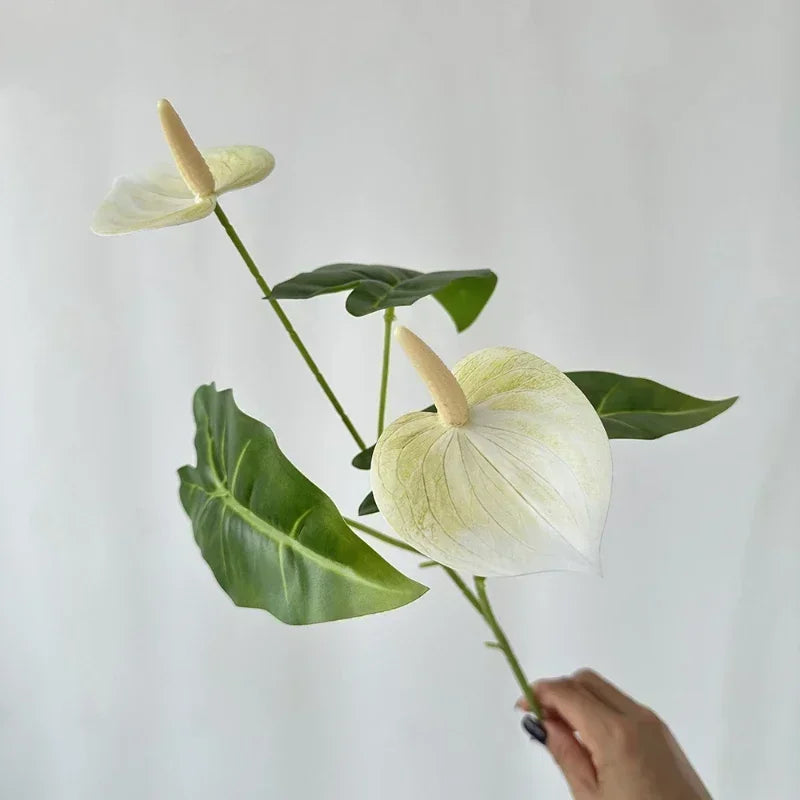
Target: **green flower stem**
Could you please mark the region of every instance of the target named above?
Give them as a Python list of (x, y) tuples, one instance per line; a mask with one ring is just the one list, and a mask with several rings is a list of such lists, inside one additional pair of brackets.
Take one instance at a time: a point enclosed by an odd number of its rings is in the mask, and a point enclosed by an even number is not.
[(384, 428), (388, 382), (390, 359), (392, 326), (395, 316), (395, 312), (393, 307), (388, 307), (384, 313), (384, 333), (382, 367), (381, 382), (380, 387), (377, 432), (378, 438), (382, 433)]
[(491, 608), (485, 586), (485, 577), (475, 577), (474, 581), (478, 598), (483, 609), (483, 616), (494, 634), (497, 643), (504, 654), (520, 686), (532, 712), (538, 717), (542, 716), (541, 708), (523, 671), (510, 645)]
[(344, 518), (344, 521), (352, 528), (359, 530), (387, 543), (410, 552), (421, 555), (416, 549), (402, 541), (379, 531), (371, 527), (352, 519)]
[(484, 611), (478, 598), (469, 588), (463, 579), (452, 569), (442, 565), (442, 567), (467, 600), (480, 615), (488, 622)]
[[(433, 561), (428, 561), (419, 566), (439, 566), (444, 570), (477, 612), (485, 618), (484, 612), (480, 602), (461, 577), (452, 569)], [(355, 520), (345, 518), (345, 522), (351, 527), (368, 534), (380, 540), (410, 552), (422, 555), (413, 547), (400, 540), (379, 531)]]
[[(447, 574), (466, 599), (484, 620), (492, 631), (496, 641), (485, 643), (489, 646), (501, 650), (504, 654), (532, 712), (538, 717), (542, 716), (541, 708), (503, 630), (500, 626), (490, 605), (485, 586), (485, 578), (479, 577), (474, 578), (476, 592), (471, 591), (465, 581), (451, 568), (438, 564)], [(350, 519), (344, 521), (349, 525), (380, 540), (411, 552), (418, 553), (416, 549), (402, 541), (381, 532), (371, 527)], [(426, 565), (432, 562), (425, 562)]]
[(222, 226), (246, 265), (248, 269), (279, 319), (297, 349), (358, 446), (362, 450), (366, 449), (366, 444), (357, 431), (294, 328), (277, 300), (270, 297), (271, 290), (258, 269), (255, 263), (219, 204), (215, 205), (215, 213)]

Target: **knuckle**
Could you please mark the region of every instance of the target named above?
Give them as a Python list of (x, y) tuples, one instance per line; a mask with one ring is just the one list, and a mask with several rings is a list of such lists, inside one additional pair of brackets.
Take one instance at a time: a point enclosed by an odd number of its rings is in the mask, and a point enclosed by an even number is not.
[(599, 678), (598, 674), (595, 670), (588, 668), (583, 668), (576, 671), (573, 676), (574, 679), (581, 682), (585, 681), (590, 682), (595, 680)]
[(540, 695), (558, 696), (575, 687), (575, 682), (570, 678), (564, 677), (538, 682), (534, 686), (534, 690)]
[(655, 711), (648, 707), (642, 707), (638, 715), (638, 721), (640, 726), (646, 731), (661, 731), (665, 729), (665, 724)]

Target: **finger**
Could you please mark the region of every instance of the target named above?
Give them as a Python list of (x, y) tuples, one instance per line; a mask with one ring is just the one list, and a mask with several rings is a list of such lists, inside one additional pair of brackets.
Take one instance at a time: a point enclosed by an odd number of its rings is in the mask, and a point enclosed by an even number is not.
[(559, 720), (546, 720), (543, 724), (547, 732), (547, 747), (566, 778), (572, 793), (577, 800), (584, 798), (594, 797), (594, 793), (598, 787), (597, 775), (589, 752), (581, 745), (567, 726)]
[(606, 679), (593, 670), (587, 669), (581, 669), (573, 675), (574, 680), (583, 685), (597, 697), (613, 709), (623, 714), (632, 713), (640, 708), (639, 704)]
[(529, 702), (527, 698), (523, 695), (516, 700), (514, 707), (519, 710), (524, 711), (530, 712), (532, 710)]
[(579, 682), (571, 678), (540, 681), (533, 685), (540, 703), (545, 709), (554, 712), (574, 731), (578, 733), (591, 752), (596, 753), (608, 739), (613, 726), (619, 717), (619, 713), (603, 702)]

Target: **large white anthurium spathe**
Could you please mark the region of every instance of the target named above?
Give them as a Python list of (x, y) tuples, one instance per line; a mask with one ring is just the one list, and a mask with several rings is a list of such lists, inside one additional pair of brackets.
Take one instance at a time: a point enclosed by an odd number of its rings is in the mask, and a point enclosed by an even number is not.
[(509, 576), (549, 570), (599, 571), (599, 549), (611, 493), (612, 467), (609, 442), (600, 418), (582, 392), (557, 368), (527, 351), (501, 347), (485, 349), (466, 356), (451, 373), (427, 345), (402, 326), (395, 335), (431, 392), (438, 412), (412, 412), (391, 423), (378, 439), (372, 459), (371, 482), (376, 504), (396, 533), (424, 555), (448, 567), (479, 576)]
[(172, 166), (157, 167), (137, 176), (117, 178), (93, 218), (92, 229), (98, 235), (115, 235), (182, 224), (204, 218), (213, 212), (219, 195), (257, 183), (269, 175), (275, 164), (273, 156), (264, 148), (253, 146), (232, 146), (199, 151), (172, 105), (166, 99), (158, 102), (160, 122), (175, 162)]

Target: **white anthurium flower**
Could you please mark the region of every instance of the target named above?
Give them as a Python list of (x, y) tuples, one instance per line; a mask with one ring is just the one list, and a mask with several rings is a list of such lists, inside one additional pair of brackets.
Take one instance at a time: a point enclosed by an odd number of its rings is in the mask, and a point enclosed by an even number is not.
[(529, 352), (500, 347), (485, 349), (465, 357), (451, 373), (427, 345), (402, 326), (395, 334), (432, 394), (438, 412), (410, 412), (389, 425), (377, 441), (372, 460), (371, 482), (376, 504), (399, 536), (426, 556), (456, 570), (480, 576), (509, 576), (549, 570), (599, 571), (600, 542), (610, 500), (612, 469), (609, 441), (597, 413), (581, 391), (558, 369)]
[(269, 175), (275, 164), (273, 156), (264, 148), (253, 146), (235, 146), (199, 151), (172, 105), (166, 99), (158, 102), (158, 111), (162, 127), (176, 165), (155, 168), (141, 175), (116, 179), (109, 193), (97, 211), (91, 227), (98, 235), (116, 235), (186, 223), (206, 217), (213, 213), (218, 195), (255, 184)]

